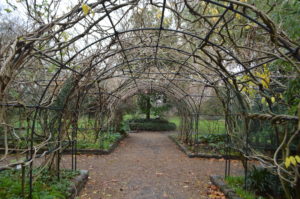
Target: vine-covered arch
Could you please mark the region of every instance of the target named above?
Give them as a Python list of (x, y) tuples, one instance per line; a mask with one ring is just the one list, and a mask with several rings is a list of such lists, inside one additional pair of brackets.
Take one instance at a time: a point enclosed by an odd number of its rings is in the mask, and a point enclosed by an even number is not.
[[(39, 147), (34, 145), (34, 138), (38, 137), (42, 139), (38, 146), (48, 146), (49, 141), (56, 144), (45, 155), (57, 158), (57, 169), (59, 175), (60, 154), (64, 147), (63, 141), (67, 140), (73, 145), (78, 127), (78, 118), (89, 111), (96, 113), (98, 118), (105, 118), (109, 121), (114, 119), (112, 114), (125, 99), (152, 89), (169, 97), (182, 115), (184, 127), (181, 131), (185, 141), (195, 145), (192, 134), (198, 131), (198, 120), (201, 115), (202, 102), (207, 100), (208, 96), (218, 98), (222, 104), (229, 144), (247, 158), (257, 160), (277, 173), (282, 180), (294, 186), (300, 186), (299, 173), (295, 170), (291, 171), (283, 166), (285, 160), (278, 156), (278, 151), (282, 151), (284, 159), (292, 156), (290, 144), (296, 144), (299, 132), (297, 110), (298, 96), (294, 94), (300, 71), (299, 63), (300, 59), (299, 39), (284, 30), (272, 13), (278, 4), (261, 6), (261, 11), (254, 4), (261, 5), (261, 2), (254, 0), (202, 0), (192, 1), (184, 0), (160, 1), (144, 0), (118, 1), (72, 2), (71, 7), (53, 1), (50, 7), (34, 0), (20, 1), (26, 8), (24, 12), (32, 25), (31, 29), (1, 46), (0, 77), (1, 122), (5, 141), (9, 133), (13, 137), (15, 127), (7, 113), (18, 109), (30, 122), (30, 141), (28, 145), (28, 157), (21, 164), (30, 165), (30, 174), (32, 179), (32, 169)], [(256, 121), (268, 124), (276, 133), (276, 153), (271, 157), (267, 155), (257, 155), (260, 151), (251, 144), (251, 132), (256, 130), (252, 124)], [(10, 153), (9, 147), (5, 146), (5, 157)], [(17, 164), (8, 164), (3, 167), (12, 167)], [(20, 9), (17, 2), (15, 9)], [(38, 131), (37, 126), (42, 126)]]

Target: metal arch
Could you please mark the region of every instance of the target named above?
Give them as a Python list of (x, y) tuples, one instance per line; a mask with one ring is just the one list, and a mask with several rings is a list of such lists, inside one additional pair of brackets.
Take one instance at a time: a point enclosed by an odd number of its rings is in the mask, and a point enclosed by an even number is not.
[[(132, 88), (131, 86), (132, 84), (127, 85), (122, 89), (124, 90), (119, 91), (119, 95), (122, 95), (122, 93), (128, 94), (130, 96), (126, 96), (126, 94), (124, 99), (118, 98), (119, 99), (114, 98), (114, 102), (112, 102), (113, 104), (116, 103), (118, 103), (117, 104), (126, 99), (127, 99), (136, 94), (139, 93), (144, 90), (148, 90), (149, 88), (153, 88), (152, 89), (165, 94), (169, 97), (177, 101), (178, 103), (179, 104), (184, 103), (186, 107), (191, 107), (186, 110), (192, 110), (196, 111), (194, 109), (195, 103), (193, 106), (192, 104), (189, 100), (179, 100), (182, 98), (179, 98), (175, 95), (179, 92), (175, 90), (173, 91), (174, 88), (170, 89), (167, 89), (161, 85), (156, 84), (154, 85), (145, 85), (145, 82), (139, 89), (133, 86)], [(117, 105), (113, 106), (116, 107)], [(128, 90), (129, 88), (129, 92)]]
[[(149, 48), (153, 47), (153, 48), (157, 46), (145, 45), (143, 46), (136, 46), (124, 49), (122, 49), (109, 55), (105, 56), (106, 57), (102, 59), (93, 64), (92, 65), (89, 69), (96, 66), (96, 65), (113, 56), (117, 54), (123, 52), (121, 51), (133, 50), (133, 49), (149, 47)], [(134, 60), (139, 60), (154, 59), (152, 60), (159, 59), (165, 61), (169, 61), (177, 64), (182, 65), (182, 63), (180, 63), (174, 60), (162, 58), (138, 58)], [(190, 55), (188, 52), (174, 48), (170, 47), (163, 46), (159, 46), (159, 47), (169, 49), (175, 50), (179, 52), (180, 53)], [(197, 71), (194, 69), (186, 65), (184, 66), (189, 68), (189, 69), (194, 71), (203, 77), (204, 77), (204, 74), (200, 73), (202, 72)], [(201, 61), (205, 61), (202, 59), (198, 58), (198, 56), (193, 56), (199, 59)], [(204, 65), (205, 68), (211, 69), (211, 68)], [(110, 70), (111, 70), (115, 67), (113, 67), (106, 71), (107, 72)], [(213, 69), (214, 73), (216, 73), (215, 69)], [(129, 61), (130, 62), (133, 60), (128, 60), (125, 62)], [(121, 64), (125, 64), (127, 63), (123, 63)], [(119, 66), (118, 64), (117, 66)], [(220, 76), (219, 74), (218, 76)], [(206, 77), (205, 78), (206, 80)]]
[[(135, 87), (134, 86), (132, 90), (131, 88), (130, 90), (131, 92), (122, 91), (125, 92), (126, 92), (127, 95), (123, 96), (124, 98), (116, 100), (113, 102), (111, 103), (117, 104), (113, 107), (117, 107), (121, 102), (122, 101), (132, 97), (137, 94), (141, 92), (141, 91), (148, 90), (150, 87), (151, 89), (151, 90), (164, 94), (178, 105), (177, 108), (179, 109), (180, 107), (178, 106), (184, 104), (185, 107), (189, 107), (185, 100), (181, 101), (174, 95), (175, 94), (169, 91), (163, 88), (159, 88), (159, 86), (151, 87), (150, 85), (149, 87), (145, 87), (141, 88), (142, 87), (138, 88), (141, 90), (135, 89), (134, 90)], [(188, 108), (184, 109), (187, 110), (191, 110)]]
[[(156, 59), (153, 57), (147, 57), (145, 58), (139, 58), (128, 60), (129, 63), (137, 61), (150, 60), (155, 60), (168, 61), (179, 65), (183, 64), (177, 61), (168, 59), (160, 58), (156, 58)], [(118, 64), (107, 70), (102, 73), (101, 75), (110, 71), (113, 69), (120, 68), (118, 67), (125, 65), (123, 64), (127, 64), (123, 62), (119, 64)], [(205, 82), (203, 82), (199, 80), (195, 80), (195, 81), (200, 82), (204, 84), (208, 84)], [(194, 71), (197, 73), (200, 75), (202, 74), (198, 71)], [(96, 81), (98, 81), (101, 79), (96, 79)], [(190, 67), (189, 69), (191, 69)], [(167, 78), (166, 80), (168, 80)]]
[[(176, 85), (173, 86), (175, 87), (165, 87), (164, 85), (158, 84), (156, 84), (154, 85), (160, 88), (164, 88), (167, 91), (171, 93), (173, 95), (175, 94), (171, 92), (170, 88), (175, 92), (178, 94), (179, 93), (183, 96), (188, 96), (190, 95), (186, 93), (186, 92)], [(195, 106), (195, 104), (194, 100), (190, 97), (188, 101), (190, 105), (191, 109), (192, 107), (195, 113), (197, 109), (193, 106)], [(124, 89), (129, 89), (134, 88), (136, 87), (129, 87), (130, 85), (128, 87), (128, 84), (123, 84), (125, 85)], [(131, 80), (129, 78), (129, 85)], [(182, 98), (178, 98), (181, 100), (182, 100)]]
[[(116, 34), (112, 34), (98, 40), (91, 43), (80, 50), (62, 65), (66, 65), (72, 61), (77, 55), (95, 44), (111, 37), (114, 37), (115, 35)], [(210, 41), (207, 41), (208, 45), (209, 43), (210, 45), (220, 49), (220, 50), (224, 52), (235, 60), (237, 61), (237, 63), (244, 67), (240, 60), (229, 51), (228, 49), (224, 48), (221, 46)], [(164, 31), (179, 33), (185, 35), (187, 35), (202, 41), (205, 39), (203, 38), (202, 38), (192, 33), (187, 32), (179, 30), (171, 29), (167, 29), (165, 28), (161, 30)], [(139, 28), (137, 29), (133, 29), (129, 30), (119, 31), (118, 34), (119, 35), (132, 32), (141, 31), (157, 31), (160, 29), (158, 28)]]

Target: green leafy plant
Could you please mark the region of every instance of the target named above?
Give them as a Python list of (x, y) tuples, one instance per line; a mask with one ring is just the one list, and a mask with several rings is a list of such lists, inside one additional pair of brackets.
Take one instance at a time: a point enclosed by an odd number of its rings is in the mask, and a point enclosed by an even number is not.
[(265, 199), (264, 197), (255, 195), (255, 193), (248, 191), (247, 192), (244, 188), (244, 177), (238, 176), (228, 176), (225, 180), (231, 189), (232, 188), (241, 198), (246, 199)]
[[(58, 180), (56, 176), (51, 174), (47, 169), (41, 172), (38, 177), (34, 183), (34, 187), (32, 195), (34, 199), (63, 199), (67, 198), (70, 194), (68, 191), (71, 185), (71, 181), (75, 176), (79, 175), (79, 171), (66, 170), (62, 170), (60, 174), (62, 179)], [(22, 192), (22, 175), (20, 170), (7, 170), (0, 172), (0, 199), (20, 199), (27, 198), (29, 194), (29, 178), (25, 176), (25, 185), (23, 194)], [(38, 171), (34, 169), (33, 173), (36, 175)]]
[(106, 133), (102, 135), (99, 140), (100, 144), (100, 149), (107, 150), (119, 139), (121, 138), (121, 134), (117, 133)]
[(279, 178), (275, 175), (271, 173), (268, 169), (253, 166), (253, 167), (250, 171), (247, 177), (247, 185), (249, 189), (256, 193), (256, 194), (264, 196), (271, 195), (283, 195), (283, 191), (280, 185)]
[(198, 141), (201, 143), (217, 143), (221, 142), (224, 143), (226, 138), (226, 134), (200, 134), (198, 137)]

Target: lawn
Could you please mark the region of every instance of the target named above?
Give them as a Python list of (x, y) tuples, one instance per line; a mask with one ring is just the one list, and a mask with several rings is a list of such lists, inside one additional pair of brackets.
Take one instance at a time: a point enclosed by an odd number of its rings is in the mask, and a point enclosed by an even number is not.
[[(211, 120), (199, 119), (198, 127), (199, 133), (204, 134), (222, 134), (226, 132), (225, 125), (225, 121), (223, 120)], [(175, 123), (177, 127), (177, 130), (180, 125), (180, 117), (176, 116), (174, 116), (168, 118), (169, 121)]]

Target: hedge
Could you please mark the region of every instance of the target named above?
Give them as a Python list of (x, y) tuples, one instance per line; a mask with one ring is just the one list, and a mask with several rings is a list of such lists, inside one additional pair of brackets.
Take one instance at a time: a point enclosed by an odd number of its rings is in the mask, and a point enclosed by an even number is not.
[(130, 130), (136, 130), (155, 131), (172, 131), (176, 129), (176, 125), (174, 123), (170, 123), (170, 122), (164, 119), (148, 119), (150, 120), (144, 119), (133, 119), (128, 121)]

